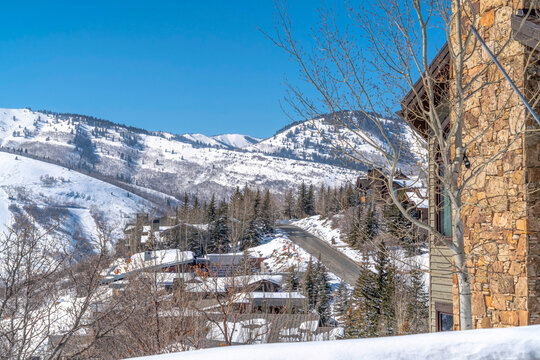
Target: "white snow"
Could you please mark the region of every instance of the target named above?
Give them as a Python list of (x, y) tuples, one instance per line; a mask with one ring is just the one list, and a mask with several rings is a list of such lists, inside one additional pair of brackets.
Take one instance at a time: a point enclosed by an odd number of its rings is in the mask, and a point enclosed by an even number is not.
[[(3, 231), (5, 226), (10, 224), (12, 212), (8, 209), (10, 205), (16, 206), (21, 211), (26, 211), (25, 207), (34, 207), (43, 211), (50, 209), (58, 212), (63, 220), (63, 226), (66, 233), (74, 232), (76, 227), (86, 235), (93, 236), (97, 234), (96, 225), (92, 215), (102, 216), (109, 226), (113, 227), (113, 235), (115, 239), (122, 235), (121, 230), (124, 222), (140, 211), (151, 208), (152, 204), (136, 195), (132, 194), (128, 197), (128, 192), (115, 186), (59, 166), (20, 156), (0, 152), (0, 162), (2, 169), (0, 173), (0, 231)], [(43, 215), (43, 220), (50, 215)]]
[(464, 331), (365, 339), (294, 343), (282, 343), (225, 347), (136, 358), (140, 360), (206, 360), (210, 359), (233, 360), (349, 360), (357, 359), (368, 360), (460, 360), (464, 359), (485, 360), (514, 359), (531, 360), (540, 358), (540, 325), (533, 326), (497, 329), (487, 329)]
[(241, 149), (254, 144), (262, 140), (260, 139), (245, 135), (239, 134), (221, 134), (223, 135), (218, 135), (211, 137), (214, 139), (224, 144), (232, 147)]
[[(237, 134), (227, 134), (211, 137), (201, 134), (186, 134), (182, 137), (162, 132), (145, 133), (132, 131), (121, 126), (114, 126), (105, 128), (82, 123), (77, 120), (21, 109), (0, 109), (0, 146), (11, 149), (21, 149), (38, 156), (47, 156), (51, 159), (75, 166), (80, 160), (80, 155), (72, 144), (77, 127), (82, 125), (92, 142), (99, 160), (95, 165), (95, 171), (112, 177), (127, 176), (132, 184), (166, 193), (171, 191), (197, 193), (199, 197), (208, 200), (213, 192), (219, 197), (230, 195), (237, 186), (243, 187), (247, 182), (251, 186), (264, 186), (277, 193), (284, 192), (289, 188), (298, 186), (302, 181), (315, 186), (339, 186), (346, 182), (354, 182), (359, 172), (318, 162), (267, 155), (265, 149), (250, 149), (254, 145), (243, 146), (259, 139)], [(136, 140), (136, 144), (129, 144), (124, 141), (125, 137)]]
[(318, 215), (291, 221), (292, 225), (299, 227), (317, 237), (344, 254), (352, 260), (358, 263), (363, 261), (361, 252), (351, 247), (344, 241), (345, 237), (339, 228), (332, 228), (332, 223), (331, 219), (324, 218)]
[(181, 251), (177, 249), (169, 249), (165, 250), (157, 250), (137, 253), (126, 259), (124, 258), (119, 258), (113, 262), (109, 268), (104, 271), (103, 275), (106, 275), (105, 280), (114, 278), (124, 274), (128, 274), (137, 271), (147, 269), (155, 269), (186, 263), (194, 260), (194, 254), (190, 251)]
[(182, 136), (189, 140), (211, 146), (215, 146), (222, 147), (223, 145), (221, 142), (217, 141), (211, 137), (201, 134), (196, 133), (194, 134), (183, 134)]
[[(249, 249), (251, 254), (267, 258), (264, 262), (266, 267), (272, 272), (289, 272), (292, 268), (299, 272), (305, 272), (310, 258), (314, 263), (318, 260), (312, 257), (308, 252), (291, 241), (284, 232), (277, 230), (275, 234), (267, 236), (263, 244)], [(342, 280), (331, 272), (328, 272), (329, 282), (333, 289), (337, 287)]]

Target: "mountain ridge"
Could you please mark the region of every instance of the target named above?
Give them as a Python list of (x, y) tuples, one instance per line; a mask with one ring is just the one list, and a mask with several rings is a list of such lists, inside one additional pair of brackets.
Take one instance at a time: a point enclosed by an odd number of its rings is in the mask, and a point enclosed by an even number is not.
[[(185, 190), (207, 198), (213, 193), (224, 197), (237, 187), (248, 183), (254, 186), (268, 187), (278, 192), (284, 192), (286, 188), (296, 186), (300, 180), (319, 185), (323, 184), (332, 185), (354, 180), (354, 171), (311, 161), (281, 157), (226, 144), (205, 142), (212, 137), (203, 136), (187, 138), (183, 135), (164, 132), (154, 132), (77, 114), (62, 114), (50, 112), (34, 112), (29, 109), (0, 109), (0, 146), (10, 150), (46, 157), (63, 166), (97, 172), (127, 183), (146, 187), (179, 197)], [(244, 140), (248, 136), (240, 135)]]

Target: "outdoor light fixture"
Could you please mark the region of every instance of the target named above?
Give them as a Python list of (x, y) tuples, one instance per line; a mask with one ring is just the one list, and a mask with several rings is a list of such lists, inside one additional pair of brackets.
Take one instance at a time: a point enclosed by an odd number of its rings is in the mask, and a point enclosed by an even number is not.
[(471, 168), (470, 167), (470, 162), (465, 152), (463, 156), (463, 161), (466, 168), (467, 169)]

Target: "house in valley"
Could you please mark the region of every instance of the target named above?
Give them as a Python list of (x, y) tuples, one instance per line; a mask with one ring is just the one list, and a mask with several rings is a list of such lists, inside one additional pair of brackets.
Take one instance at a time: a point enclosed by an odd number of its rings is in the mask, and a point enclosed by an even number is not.
[[(487, 166), (481, 168), (461, 200), (467, 205), (461, 213), (471, 290), (473, 328), (482, 328), (540, 324), (540, 139), (539, 126), (478, 41), (474, 41), (464, 61), (463, 74), (465, 79), (482, 82), (481, 89), (466, 97), (463, 109), (463, 137), (474, 144), (466, 152), (467, 160), (461, 172), (465, 173), (471, 164), (486, 162)], [(540, 11), (540, 1), (488, 0), (472, 0), (471, 5), (478, 17), (474, 25), (517, 87), (536, 111), (540, 113)], [(433, 101), (435, 109), (430, 109), (425, 96), (424, 82), (418, 81), (412, 91), (403, 99), (401, 115), (429, 142), (429, 201), (428, 224), (442, 234), (451, 238), (451, 213), (437, 174), (445, 170), (438, 164), (437, 141), (432, 130), (418, 114), (428, 109), (437, 112), (450, 129), (457, 115), (444, 104), (445, 97), (451, 97), (454, 78), (450, 46), (444, 45), (427, 71), (439, 88)], [(430, 330), (435, 331), (459, 329), (459, 308), (457, 280), (450, 250), (430, 236)], [(486, 154), (501, 154), (487, 163)], [(527, 129), (514, 138), (517, 129)]]

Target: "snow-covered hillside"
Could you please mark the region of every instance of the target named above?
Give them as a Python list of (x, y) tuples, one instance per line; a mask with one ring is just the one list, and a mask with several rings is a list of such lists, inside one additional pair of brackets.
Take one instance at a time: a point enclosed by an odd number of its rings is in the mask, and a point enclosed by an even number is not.
[(223, 135), (218, 135), (211, 137), (214, 139), (230, 147), (235, 148), (241, 149), (253, 144), (257, 143), (261, 141), (261, 139), (245, 135), (239, 134), (221, 134)]
[(150, 132), (80, 115), (62, 115), (31, 111), (27, 109), (0, 109), (0, 146), (11, 151), (19, 151), (25, 154), (46, 158), (68, 167), (85, 169), (121, 181), (170, 194), (179, 195), (186, 191), (207, 198), (213, 193), (222, 196), (229, 194), (238, 186), (246, 185), (267, 187), (276, 192), (283, 192), (290, 187), (295, 187), (302, 181), (318, 186), (324, 184), (331, 186), (354, 180), (360, 173), (344, 168), (312, 160), (308, 161), (268, 154), (252, 149), (248, 151), (239, 148), (256, 139), (240, 135), (225, 135), (212, 138), (201, 134), (176, 135), (162, 132)]
[(253, 359), (264, 360), (348, 360), (359, 359), (382, 360), (414, 360), (418, 359), (429, 360), (461, 360), (466, 359), (485, 360), (514, 359), (531, 360), (540, 358), (540, 325), (499, 329), (486, 329), (455, 332), (443, 332), (427, 334), (352, 340), (254, 345), (225, 347), (136, 358), (140, 360), (204, 360), (209, 359), (232, 360), (249, 360)]
[[(355, 125), (344, 126), (329, 115), (311, 120), (292, 124), (279, 131), (273, 136), (246, 148), (246, 150), (255, 151), (286, 157), (308, 160), (340, 166), (346, 166), (351, 168), (366, 169), (365, 163), (373, 163), (384, 168), (386, 164), (379, 151), (372, 144), (388, 150), (390, 145), (389, 140), (396, 149), (401, 149), (401, 171), (412, 174), (416, 172), (410, 165), (410, 158), (421, 159), (426, 153), (422, 140), (408, 127), (404, 123), (393, 120), (381, 119), (377, 120), (384, 128), (385, 137), (375, 123), (359, 112), (348, 112), (347, 119), (351, 118)], [(352, 158), (362, 160), (363, 164), (355, 163)], [(368, 143), (363, 137), (368, 137), (373, 144)], [(364, 132), (351, 131), (356, 127)], [(340, 120), (344, 122), (349, 120)], [(343, 156), (347, 154), (352, 156)]]
[(0, 231), (4, 231), (6, 225), (10, 225), (13, 216), (19, 214), (29, 215), (34, 218), (38, 224), (44, 228), (59, 220), (61, 224), (59, 232), (69, 236), (70, 240), (74, 241), (85, 238), (91, 238), (97, 234), (95, 218), (106, 221), (106, 225), (113, 227), (113, 237), (122, 235), (123, 225), (126, 219), (131, 217), (140, 211), (148, 211), (154, 207), (151, 203), (134, 194), (107, 183), (59, 166), (11, 154), (0, 152)]

